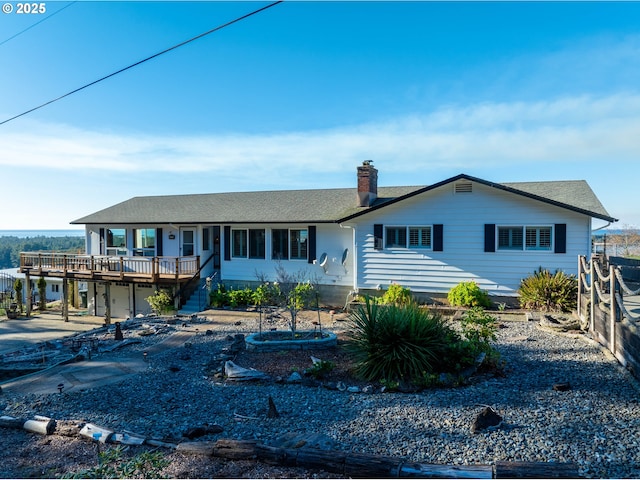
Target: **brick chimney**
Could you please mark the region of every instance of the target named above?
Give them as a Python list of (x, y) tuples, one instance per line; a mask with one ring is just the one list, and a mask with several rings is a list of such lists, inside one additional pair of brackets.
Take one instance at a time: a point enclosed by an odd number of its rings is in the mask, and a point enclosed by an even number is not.
[(357, 184), (358, 206), (363, 207), (370, 207), (377, 198), (377, 177), (378, 171), (372, 164), (372, 160), (364, 160), (362, 166), (357, 167)]

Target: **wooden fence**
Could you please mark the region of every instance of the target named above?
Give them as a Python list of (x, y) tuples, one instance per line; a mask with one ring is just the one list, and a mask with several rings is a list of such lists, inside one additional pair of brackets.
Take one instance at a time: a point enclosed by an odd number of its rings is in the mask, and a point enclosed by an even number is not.
[(593, 255), (589, 263), (584, 256), (579, 256), (578, 275), (578, 302), (577, 309), (581, 320), (589, 325), (589, 331), (597, 341), (611, 351), (621, 364), (629, 370), (635, 377), (640, 379), (640, 334), (638, 327), (640, 316), (629, 309), (625, 303), (625, 296), (629, 301), (631, 296), (640, 295), (640, 288), (634, 289), (630, 288), (629, 281), (625, 281), (620, 267), (609, 262), (604, 255)]

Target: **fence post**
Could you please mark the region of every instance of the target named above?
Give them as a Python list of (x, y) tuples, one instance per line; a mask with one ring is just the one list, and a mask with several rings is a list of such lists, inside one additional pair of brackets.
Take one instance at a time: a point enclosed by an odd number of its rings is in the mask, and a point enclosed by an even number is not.
[(595, 309), (596, 294), (595, 283), (595, 267), (594, 263), (595, 259), (592, 255), (590, 263), (590, 270), (589, 274), (591, 286), (590, 293), (590, 330), (592, 333), (595, 332), (595, 321), (594, 323)]
[(579, 254), (578, 259), (578, 279), (577, 306), (578, 318), (582, 318), (581, 306), (582, 280), (581, 282), (582, 263), (581, 259), (583, 258)]
[(617, 314), (615, 293), (616, 287), (615, 268), (613, 265), (609, 265), (610, 287), (610, 330), (611, 334), (610, 343), (611, 351), (614, 356), (616, 356), (616, 318)]

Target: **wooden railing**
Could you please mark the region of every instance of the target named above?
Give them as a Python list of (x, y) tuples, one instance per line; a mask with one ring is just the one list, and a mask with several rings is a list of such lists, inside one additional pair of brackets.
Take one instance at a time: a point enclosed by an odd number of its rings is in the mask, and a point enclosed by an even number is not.
[(180, 257), (137, 257), (92, 255), (80, 254), (71, 254), (51, 252), (22, 252), (20, 256), (20, 271), (24, 273), (28, 272), (32, 274), (73, 278), (112, 278), (125, 280), (157, 281), (174, 279), (179, 281), (193, 277), (200, 269), (200, 256)]

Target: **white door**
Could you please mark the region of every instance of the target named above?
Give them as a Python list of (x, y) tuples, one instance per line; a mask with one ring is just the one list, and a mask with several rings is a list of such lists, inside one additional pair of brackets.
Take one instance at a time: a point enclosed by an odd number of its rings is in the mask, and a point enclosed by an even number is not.
[(180, 230), (181, 246), (180, 244), (181, 251), (180, 256), (194, 256), (196, 249), (196, 228), (181, 228)]

